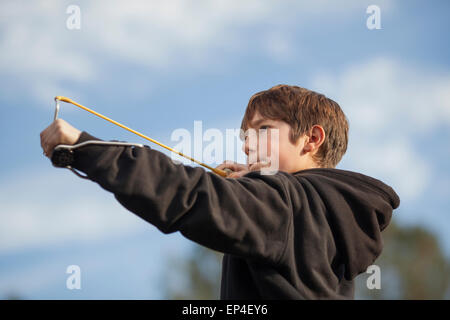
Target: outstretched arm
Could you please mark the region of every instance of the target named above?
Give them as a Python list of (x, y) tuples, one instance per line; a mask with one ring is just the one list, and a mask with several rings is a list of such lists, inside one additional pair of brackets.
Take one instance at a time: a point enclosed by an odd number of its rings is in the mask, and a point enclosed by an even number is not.
[[(151, 223), (164, 233), (180, 231), (186, 238), (217, 251), (262, 260), (271, 263), (277, 263), (283, 252), (292, 217), (292, 210), (289, 197), (286, 191), (282, 175), (262, 175), (258, 172), (251, 172), (241, 178), (235, 179), (224, 178), (200, 168), (176, 164), (166, 155), (147, 146), (143, 148), (108, 146), (86, 146), (75, 151), (74, 168), (84, 172), (91, 180), (96, 182), (103, 188), (113, 193), (118, 201), (126, 208), (145, 220)], [(83, 131), (76, 143), (98, 139)]]

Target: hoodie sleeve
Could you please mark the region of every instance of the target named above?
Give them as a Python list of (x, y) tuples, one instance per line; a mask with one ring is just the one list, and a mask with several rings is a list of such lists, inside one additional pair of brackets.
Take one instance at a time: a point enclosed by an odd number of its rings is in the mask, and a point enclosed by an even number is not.
[[(216, 251), (277, 263), (282, 255), (286, 245), (286, 238), (292, 218), (292, 207), (281, 175), (262, 175), (258, 172), (252, 172), (243, 177), (236, 179), (224, 178), (200, 168), (176, 164), (166, 155), (147, 146), (143, 148), (118, 146), (85, 146), (75, 151), (74, 168), (86, 173), (90, 180), (96, 182), (104, 189), (113, 193), (116, 199), (127, 209), (153, 225), (165, 234), (180, 231), (186, 238)], [(83, 131), (77, 143), (89, 140), (100, 140)]]

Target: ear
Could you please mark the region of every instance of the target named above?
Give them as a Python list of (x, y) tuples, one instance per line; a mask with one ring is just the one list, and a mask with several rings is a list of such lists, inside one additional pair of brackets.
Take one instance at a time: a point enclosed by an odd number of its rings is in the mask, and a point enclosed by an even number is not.
[(322, 126), (318, 125), (314, 125), (306, 136), (305, 142), (303, 150), (305, 152), (309, 152), (316, 153), (320, 146), (324, 141), (325, 139), (325, 132)]

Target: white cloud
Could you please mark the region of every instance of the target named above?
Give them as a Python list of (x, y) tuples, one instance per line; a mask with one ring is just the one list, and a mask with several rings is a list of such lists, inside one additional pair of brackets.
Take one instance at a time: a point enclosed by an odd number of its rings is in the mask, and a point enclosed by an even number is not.
[[(349, 139), (349, 146), (345, 158), (351, 169), (365, 174), (372, 175), (377, 178), (392, 186), (399, 195), (402, 201), (414, 199), (423, 193), (426, 189), (431, 179), (432, 168), (430, 163), (423, 159), (413, 146), (413, 142), (404, 137), (386, 138), (383, 139), (378, 136), (373, 136), (363, 135), (358, 138), (358, 131), (353, 131)], [(388, 132), (385, 136), (389, 136)]]
[(314, 80), (314, 85), (318, 91), (326, 92), (328, 96), (336, 97), (345, 111), (353, 120), (352, 126), (366, 131), (377, 132), (389, 129), (399, 131), (409, 135), (420, 132), (427, 132), (436, 125), (442, 123), (450, 123), (450, 75), (439, 75), (416, 67), (408, 66), (386, 58), (377, 58), (366, 63), (354, 65), (338, 75), (325, 74), (317, 76)]
[(82, 180), (69, 171), (61, 169), (54, 169), (46, 172), (23, 172), (21, 176), (16, 176), (12, 179), (6, 177), (0, 181), (0, 252), (29, 247), (38, 247), (48, 245), (60, 245), (67, 241), (88, 241), (122, 235), (141, 230), (149, 225), (139, 218), (122, 207), (115, 199), (112, 194), (105, 191), (98, 185), (89, 181)]
[[(66, 21), (69, 16), (65, 11), (72, 2), (48, 1), (34, 1), (30, 2), (2, 1), (0, 7), (2, 14), (0, 21), (0, 67), (4, 77), (21, 83), (5, 90), (4, 94), (15, 95), (17, 90), (29, 90), (41, 104), (47, 103), (49, 97), (56, 95), (54, 89), (58, 88), (58, 95), (80, 96), (79, 92), (74, 92), (73, 84), (90, 84), (103, 77), (106, 67), (102, 65), (104, 58), (114, 61), (121, 60), (147, 68), (157, 69), (193, 67), (198, 68), (208, 66), (208, 59), (215, 59), (226, 52), (238, 53), (253, 50), (277, 61), (284, 61), (294, 55), (295, 42), (291, 33), (293, 24), (297, 27), (315, 19), (319, 14), (322, 20), (329, 16), (344, 18), (360, 9), (363, 16), (366, 14), (358, 1), (346, 1), (337, 6), (331, 1), (292, 1), (250, 0), (246, 1), (233, 0), (199, 1), (175, 0), (171, 1), (78, 1), (81, 12), (81, 30), (67, 30)], [(249, 36), (245, 29), (256, 30)], [(383, 10), (389, 10), (387, 3)]]
[(349, 118), (350, 126), (349, 149), (343, 159), (363, 171), (372, 173), (391, 181), (394, 187), (404, 199), (412, 199), (420, 195), (427, 187), (432, 171), (432, 166), (422, 155), (424, 150), (415, 148), (415, 139), (430, 132), (435, 126), (450, 124), (450, 75), (441, 75), (409, 66), (390, 59), (378, 58), (364, 63), (356, 64), (337, 74), (326, 73), (316, 76), (313, 82), (313, 88), (336, 100)]
[(286, 33), (274, 32), (269, 32), (262, 40), (262, 46), (266, 50), (268, 54), (273, 60), (281, 62), (288, 61), (293, 55), (293, 49), (291, 44), (292, 42), (289, 37)]

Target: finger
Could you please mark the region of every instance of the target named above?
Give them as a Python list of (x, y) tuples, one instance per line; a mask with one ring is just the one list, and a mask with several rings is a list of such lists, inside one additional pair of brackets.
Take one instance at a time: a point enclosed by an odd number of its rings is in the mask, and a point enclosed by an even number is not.
[(41, 131), (40, 143), (41, 147), (44, 151), (45, 153), (44, 142), (44, 137), (42, 132)]
[(237, 171), (246, 170), (248, 169), (246, 165), (237, 163), (235, 162), (228, 161), (223, 163), (216, 168), (221, 169), (230, 169), (233, 171)]
[(230, 168), (231, 170), (230, 166), (234, 165), (234, 162), (229, 160), (225, 160), (223, 163), (216, 167), (218, 169), (222, 169), (222, 170), (226, 168)]
[(57, 143), (57, 129), (56, 125), (53, 124), (49, 129), (49, 130), (46, 134), (44, 140), (44, 148), (47, 155), (50, 155), (54, 147)]
[(46, 150), (47, 142), (49, 139), (49, 134), (52, 128), (51, 124), (50, 126), (45, 129), (42, 133), (41, 140), (41, 145), (44, 150), (45, 152)]
[(234, 172), (232, 173), (228, 175), (227, 174), (227, 178), (237, 178), (238, 176), (238, 174)]
[(49, 146), (49, 144), (54, 134), (55, 128), (55, 121), (48, 126), (48, 127), (42, 131), (40, 135), (41, 137), (41, 146), (45, 155), (48, 157), (50, 157)]
[(45, 135), (42, 137), (41, 141), (41, 145), (45, 155), (46, 153), (47, 155), (47, 150), (48, 150), (47, 146), (47, 142), (49, 138), (48, 134), (49, 132), (47, 131)]
[(215, 168), (217, 169), (222, 170), (226, 168), (226, 165), (223, 163), (221, 164), (220, 165)]
[(220, 169), (221, 171), (225, 173), (225, 175), (223, 176), (227, 177), (232, 173), (234, 172), (232, 170), (228, 168), (223, 168), (225, 169)]
[(47, 139), (48, 141), (49, 134), (54, 130), (56, 123), (55, 125), (55, 121), (53, 121), (43, 132), (42, 130), (41, 137), (42, 139), (43, 137), (44, 143)]
[(249, 172), (250, 171), (244, 170), (238, 172), (234, 172), (228, 175), (227, 178), (239, 178), (243, 176)]
[(41, 147), (44, 149), (44, 145), (46, 138), (47, 140), (47, 135), (49, 131), (52, 126), (53, 125), (49, 125), (48, 127), (43, 130), (40, 134)]
[(56, 127), (55, 128), (51, 133), (51, 135), (48, 141), (47, 142), (47, 152), (50, 156), (55, 146), (61, 144), (62, 139), (62, 135), (60, 129)]
[(257, 162), (249, 166), (249, 170), (252, 171), (257, 171), (264, 167), (266, 167), (270, 166), (270, 162), (268, 161), (260, 161), (262, 162)]

